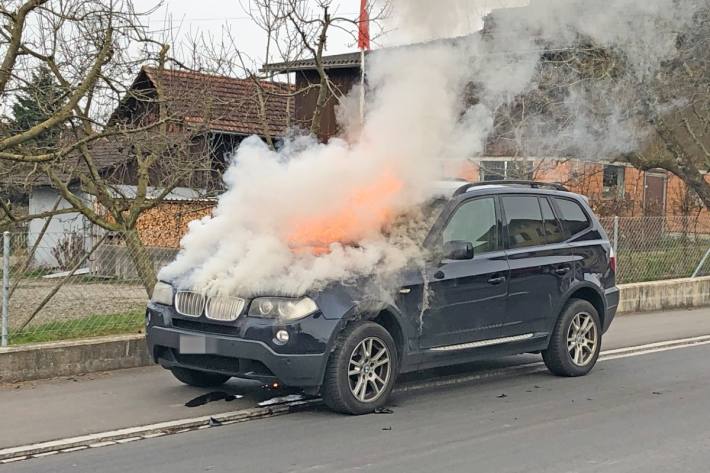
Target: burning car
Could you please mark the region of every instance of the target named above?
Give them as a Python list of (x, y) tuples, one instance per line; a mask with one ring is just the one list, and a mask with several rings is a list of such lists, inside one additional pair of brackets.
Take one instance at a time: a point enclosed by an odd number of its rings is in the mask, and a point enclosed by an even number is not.
[(281, 294), (262, 294), (257, 297), (213, 296), (180, 287), (168, 280), (157, 283), (146, 312), (147, 340), (152, 358), (182, 382), (195, 386), (217, 386), (236, 376), (301, 388), (308, 394), (320, 394), (328, 406), (337, 411), (354, 414), (368, 413), (384, 405), (400, 373), (486, 358), (539, 351), (551, 373), (562, 376), (579, 376), (588, 373), (597, 362), (603, 333), (610, 327), (619, 300), (615, 283), (615, 254), (604, 231), (583, 197), (558, 186), (525, 181), (503, 181), (495, 183), (464, 184), (455, 181), (445, 185), (444, 196), (431, 206), (431, 224), (421, 244), (428, 256), (424, 265), (402, 271), (392, 292), (374, 299), (368, 279), (333, 284), (299, 297), (286, 297)]

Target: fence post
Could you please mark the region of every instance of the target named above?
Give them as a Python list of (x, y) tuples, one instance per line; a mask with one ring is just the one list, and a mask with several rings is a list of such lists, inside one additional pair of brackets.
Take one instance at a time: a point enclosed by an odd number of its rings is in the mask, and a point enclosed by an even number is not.
[(613, 236), (613, 246), (614, 250), (617, 254), (618, 256), (618, 244), (619, 222), (619, 217), (615, 215), (614, 219)]
[(7, 347), (8, 343), (8, 329), (9, 307), (9, 282), (10, 260), (10, 234), (8, 230), (3, 233), (3, 274), (2, 297), (2, 314), (1, 329), (0, 346)]

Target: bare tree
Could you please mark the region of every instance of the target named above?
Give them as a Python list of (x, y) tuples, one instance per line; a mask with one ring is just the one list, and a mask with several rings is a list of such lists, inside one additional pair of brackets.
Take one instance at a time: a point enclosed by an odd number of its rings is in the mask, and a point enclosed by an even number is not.
[[(24, 2), (4, 2), (0, 10), (4, 26), (0, 31), (0, 90), (4, 103), (10, 102), (14, 91), (29, 80), (32, 71), (44, 66), (50, 70), (61, 88), (61, 106), (43, 120), (26, 129), (0, 128), (0, 172), (12, 177), (7, 179), (20, 186), (49, 185), (71, 206), (28, 215), (12, 207), (5, 196), (0, 201), (0, 226), (60, 214), (79, 213), (92, 223), (107, 231), (119, 233), (125, 242), (143, 285), (150, 295), (156, 279), (155, 270), (136, 228), (142, 214), (159, 204), (178, 186), (208, 189), (214, 170), (211, 163), (211, 143), (204, 138), (215, 115), (214, 104), (201, 99), (201, 91), (171, 87), (170, 95), (165, 90), (170, 79), (166, 66), (184, 65), (169, 55), (169, 44), (151, 36), (144, 26), (144, 13), (137, 13), (130, 1), (28, 0)], [(154, 87), (147, 88), (131, 83), (143, 64), (154, 64)], [(49, 129), (59, 130), (59, 140), (52, 146), (37, 146), (35, 138)], [(185, 117), (202, 118), (186, 124)]]
[[(344, 93), (330, 76), (324, 58), (327, 54), (329, 38), (336, 31), (340, 31), (356, 45), (359, 19), (342, 15), (334, 8), (332, 0), (253, 0), (242, 3), (243, 9), (265, 34), (264, 54), (265, 62), (272, 63), (263, 68), (251, 63), (240, 53), (239, 58), (246, 76), (251, 77), (257, 85), (275, 79), (285, 71), (289, 71), (298, 61), (309, 61), (317, 75), (317, 80), (300, 87), (291, 89), (288, 94), (290, 98), (298, 95), (316, 93), (315, 105), (307, 123), (299, 124), (305, 126), (312, 135), (321, 136), (322, 112), (331, 100), (339, 102)], [(389, 1), (383, 1), (374, 6), (375, 10), (370, 13), (370, 20), (373, 25), (372, 30), (382, 31), (381, 21), (389, 14), (390, 6)], [(269, 92), (260, 87), (260, 98), (268, 96)], [(264, 128), (264, 136), (270, 136), (269, 130)]]
[[(663, 63), (657, 74), (641, 77), (630, 63), (636, 58), (630, 58), (619, 48), (601, 46), (580, 35), (575, 43), (563, 48), (548, 48), (542, 55), (533, 82), (536, 86), (524, 94), (497, 108), (493, 145), (506, 150), (507, 155), (573, 157), (625, 161), (643, 170), (662, 168), (680, 177), (699, 197), (706, 208), (710, 208), (710, 185), (705, 178), (710, 169), (710, 58), (707, 53), (710, 42), (710, 9), (705, 5), (696, 11), (692, 23), (677, 39), (674, 58)], [(640, 151), (623, 150), (624, 145), (640, 140)], [(611, 138), (617, 128), (628, 134), (625, 144), (623, 137)]]

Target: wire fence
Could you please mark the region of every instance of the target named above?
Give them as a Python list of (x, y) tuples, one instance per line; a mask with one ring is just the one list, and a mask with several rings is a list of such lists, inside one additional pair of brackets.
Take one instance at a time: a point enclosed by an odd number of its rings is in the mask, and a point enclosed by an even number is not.
[(156, 272), (175, 257), (177, 249), (148, 247), (138, 252), (131, 250), (124, 235), (70, 231), (65, 233), (44, 233), (40, 237), (30, 232), (6, 233), (4, 239), (9, 251), (3, 251), (3, 277), (7, 274), (7, 286), (3, 288), (3, 300), (7, 306), (7, 340), (11, 345), (116, 334), (137, 333), (142, 330), (148, 293), (136, 267), (147, 262)]
[(710, 218), (677, 216), (679, 217), (614, 217), (600, 219), (617, 253), (617, 267), (616, 280), (618, 284), (661, 280), (690, 277), (694, 274), (698, 276), (710, 274), (710, 261), (703, 259), (710, 248)]
[[(128, 244), (126, 235), (105, 233), (89, 230), (36, 234), (29, 229), (8, 234), (4, 239), (9, 251), (3, 250), (3, 301), (7, 333), (5, 339), (10, 345), (126, 333), (142, 332), (147, 292), (138, 268), (146, 265), (156, 272), (175, 257), (177, 248), (145, 247), (138, 251)], [(710, 274), (710, 258), (703, 260), (710, 247), (710, 218), (670, 217), (615, 218), (600, 219), (617, 253), (617, 284), (678, 278)]]

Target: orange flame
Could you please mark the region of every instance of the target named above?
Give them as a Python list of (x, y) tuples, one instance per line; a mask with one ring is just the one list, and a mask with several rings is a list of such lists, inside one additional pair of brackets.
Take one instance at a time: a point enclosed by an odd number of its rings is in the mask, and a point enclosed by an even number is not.
[(392, 204), (393, 198), (402, 190), (403, 182), (392, 174), (386, 173), (369, 185), (353, 192), (346, 201), (345, 206), (337, 211), (324, 215), (317, 215), (298, 221), (292, 222), (290, 226), (293, 230), (287, 235), (287, 241), (294, 252), (309, 252), (317, 255), (328, 253), (330, 243), (340, 242), (344, 244), (353, 243), (370, 233), (382, 229), (393, 217)]

